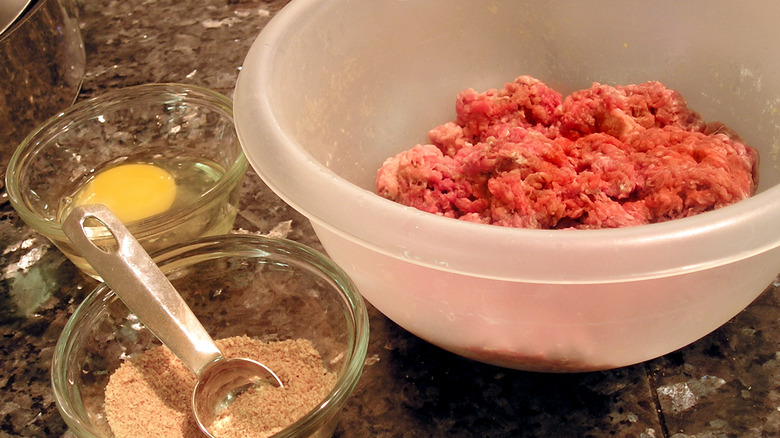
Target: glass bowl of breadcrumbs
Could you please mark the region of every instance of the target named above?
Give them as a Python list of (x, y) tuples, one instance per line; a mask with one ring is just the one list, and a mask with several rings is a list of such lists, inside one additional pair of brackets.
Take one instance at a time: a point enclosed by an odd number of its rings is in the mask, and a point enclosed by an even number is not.
[[(331, 437), (343, 404), (354, 389), (363, 370), (369, 334), (366, 306), (349, 277), (323, 254), (295, 242), (247, 234), (207, 237), (152, 255), (226, 356), (250, 357), (267, 365), (280, 377), (284, 386), (262, 388), (237, 398), (227, 409), (231, 414), (215, 430), (214, 436), (289, 437)], [(52, 364), (52, 382), (58, 409), (72, 432), (78, 437), (179, 437), (202, 436), (191, 414), (190, 400), (195, 377), (126, 307), (106, 284), (100, 285), (85, 298), (67, 323), (58, 342)]]

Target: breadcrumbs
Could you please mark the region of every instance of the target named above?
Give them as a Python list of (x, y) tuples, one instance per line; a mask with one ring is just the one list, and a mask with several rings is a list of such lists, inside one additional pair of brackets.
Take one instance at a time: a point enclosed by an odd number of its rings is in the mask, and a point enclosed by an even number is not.
[[(337, 376), (324, 368), (322, 358), (309, 340), (299, 339), (265, 343), (245, 336), (238, 336), (215, 341), (225, 357), (243, 357), (256, 360), (266, 365), (278, 375), (284, 387), (265, 386), (242, 393), (215, 422), (213, 432), (217, 437), (239, 436), (250, 437), (268, 437), (294, 422), (318, 405), (333, 387)], [(165, 346), (159, 346), (123, 363), (111, 376), (105, 392), (105, 412), (110, 426), (116, 438), (133, 437), (203, 437), (191, 412), (190, 399), (197, 378)]]

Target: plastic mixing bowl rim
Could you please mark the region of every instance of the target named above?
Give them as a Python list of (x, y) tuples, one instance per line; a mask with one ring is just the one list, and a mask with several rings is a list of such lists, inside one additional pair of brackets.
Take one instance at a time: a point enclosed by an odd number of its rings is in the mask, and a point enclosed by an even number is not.
[[(284, 7), (265, 27), (250, 48), (238, 78), (234, 98), (237, 133), (248, 160), (258, 174), (275, 193), (315, 224), (357, 245), (403, 261), (436, 269), (471, 276), (523, 282), (577, 284), (633, 281), (684, 274), (730, 264), (780, 247), (780, 234), (773, 232), (780, 221), (780, 187), (775, 186), (735, 204), (691, 217), (661, 223), (616, 229), (586, 230), (551, 230), (517, 229), (459, 221), (416, 210), (385, 199), (344, 179), (316, 160), (298, 140), (284, 130), (274, 111), (274, 71), (281, 64), (276, 58), (289, 52), (283, 43), (293, 40), (292, 34), (317, 20), (317, 10), (328, 6), (316, 0), (299, 0)], [(568, 257), (577, 263), (560, 264)], [(296, 178), (285, 176), (292, 168)]]
[[(363, 370), (369, 339), (369, 321), (366, 305), (352, 280), (341, 268), (320, 252), (302, 244), (286, 239), (278, 239), (255, 235), (236, 234), (198, 238), (186, 243), (178, 244), (151, 254), (162, 270), (167, 273), (183, 266), (188, 266), (203, 260), (216, 258), (231, 254), (262, 258), (272, 256), (292, 261), (327, 277), (332, 281), (344, 299), (350, 317), (347, 321), (350, 333), (345, 360), (345, 370), (321, 404), (309, 411), (306, 415), (273, 436), (278, 437), (308, 436), (320, 427), (323, 422), (335, 415), (356, 387)], [(104, 303), (119, 299), (107, 284), (101, 283), (92, 290), (74, 312), (66, 324), (56, 344), (51, 367), (51, 382), (57, 407), (69, 427), (80, 437), (101, 438), (72, 411), (72, 406), (63, 403), (69, 386), (65, 365), (69, 354), (75, 346), (72, 334), (80, 327), (92, 327), (87, 322), (99, 317), (105, 309)]]
[[(28, 208), (23, 200), (24, 195), (19, 188), (18, 179), (20, 175), (18, 170), (29, 157), (31, 152), (37, 151), (41, 142), (57, 136), (60, 131), (69, 129), (72, 123), (71, 118), (75, 116), (77, 120), (94, 117), (92, 111), (100, 108), (109, 110), (122, 107), (128, 102), (160, 102), (160, 97), (166, 95), (173, 101), (185, 101), (213, 107), (224, 113), (235, 127), (232, 101), (221, 93), (199, 86), (177, 83), (151, 83), (111, 90), (75, 104), (53, 116), (33, 130), (19, 145), (10, 159), (5, 177), (5, 183), (11, 204), (24, 221), (43, 234), (55, 240), (65, 240), (66, 236), (62, 231), (60, 222), (55, 219), (43, 219)], [(131, 223), (129, 227), (137, 237), (143, 237), (169, 225), (179, 223), (186, 217), (208, 208), (238, 184), (243, 177), (248, 167), (248, 162), (242, 148), (237, 153), (236, 157), (219, 180), (196, 200), (184, 205), (172, 208), (163, 213)], [(52, 134), (45, 134), (52, 129), (57, 129)]]

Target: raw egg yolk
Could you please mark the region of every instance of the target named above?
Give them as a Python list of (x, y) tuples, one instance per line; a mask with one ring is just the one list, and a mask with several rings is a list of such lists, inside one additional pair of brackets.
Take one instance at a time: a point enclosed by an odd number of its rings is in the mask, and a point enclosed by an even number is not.
[(159, 167), (149, 164), (134, 163), (120, 165), (98, 173), (79, 193), (74, 201), (75, 205), (100, 204), (106, 205), (118, 219), (125, 223), (131, 222), (164, 212), (170, 208), (174, 201), (177, 189), (174, 179), (170, 173)]

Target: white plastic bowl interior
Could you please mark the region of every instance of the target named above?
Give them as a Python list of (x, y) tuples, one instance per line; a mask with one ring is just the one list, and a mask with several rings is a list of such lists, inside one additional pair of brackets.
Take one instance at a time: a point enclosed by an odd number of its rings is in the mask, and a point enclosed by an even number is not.
[[(296, 0), (284, 8), (260, 34), (245, 59), (234, 97), (237, 132), (250, 163), (275, 192), (310, 219), (329, 256), (349, 273), (364, 296), (378, 309), (406, 329), (440, 347), (477, 360), (518, 369), (560, 371), (603, 369), (633, 364), (671, 352), (713, 331), (750, 303), (780, 273), (780, 157), (780, 60), (774, 51), (780, 44), (776, 20), (780, 5), (767, 0), (736, 5), (729, 2), (547, 2), (504, 0), (403, 0), (368, 2), (361, 0)], [(460, 90), (498, 88), (522, 74), (533, 75), (565, 94), (593, 83), (627, 84), (655, 80), (680, 91), (707, 121), (724, 121), (761, 153), (759, 193), (752, 198), (714, 212), (660, 224), (620, 229), (576, 231), (510, 229), (451, 220), (398, 205), (374, 194), (374, 176), (384, 159), (427, 139), (427, 130), (454, 117), (454, 98)]]

